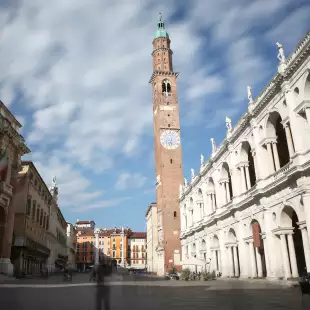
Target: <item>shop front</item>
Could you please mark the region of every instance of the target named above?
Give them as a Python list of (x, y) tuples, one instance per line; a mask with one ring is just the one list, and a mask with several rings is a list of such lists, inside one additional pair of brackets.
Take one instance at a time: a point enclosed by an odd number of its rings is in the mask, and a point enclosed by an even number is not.
[(19, 237), (19, 244), (15, 243), (13, 247), (14, 255), (14, 273), (19, 276), (24, 275), (33, 275), (38, 274), (43, 267), (46, 267), (46, 263), (48, 258), (50, 254), (50, 250), (46, 247), (33, 240), (25, 238), (21, 241)]

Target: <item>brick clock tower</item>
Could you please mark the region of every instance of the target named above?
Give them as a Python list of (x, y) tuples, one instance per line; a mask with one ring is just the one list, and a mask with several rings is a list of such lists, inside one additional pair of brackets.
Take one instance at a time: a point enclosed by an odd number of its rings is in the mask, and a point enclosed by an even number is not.
[(162, 275), (173, 267), (181, 271), (180, 217), (179, 201), (180, 186), (183, 182), (182, 154), (181, 149), (179, 111), (176, 80), (179, 73), (173, 72), (172, 57), (172, 53), (169, 36), (165, 29), (163, 20), (161, 15), (160, 15), (155, 36), (153, 42), (153, 73), (150, 80), (153, 92), (153, 105), (155, 152), (156, 184), (156, 195), (158, 215), (158, 238), (157, 255), (158, 275)]

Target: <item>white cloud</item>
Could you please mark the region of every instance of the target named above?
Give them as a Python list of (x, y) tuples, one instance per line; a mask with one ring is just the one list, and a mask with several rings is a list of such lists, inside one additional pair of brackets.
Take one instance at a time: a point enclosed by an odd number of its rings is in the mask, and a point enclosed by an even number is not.
[[(270, 67), (252, 34), (253, 27), (263, 26), (267, 29), (277, 14), (283, 12), (287, 3), (294, 4), (294, 0), (259, 0), (250, 2), (246, 0), (194, 0), (187, 3), (186, 18), (173, 24), (168, 20), (182, 3), (178, 0), (169, 2), (151, 0), (147, 1), (125, 0), (116, 1), (92, 0), (57, 0), (49, 1), (33, 0), (19, 2), (18, 9), (8, 6), (0, 9), (1, 40), (0, 49), (0, 92), (2, 101), (9, 106), (16, 95), (16, 89), (22, 90), (24, 108), (33, 112), (32, 117), (25, 115), (25, 123), (32, 128), (26, 136), (31, 148), (35, 144), (33, 156), (48, 181), (55, 173), (61, 183), (61, 200), (64, 205), (72, 206), (88, 200), (94, 206), (106, 201), (101, 192), (92, 189), (92, 183), (80, 172), (80, 166), (99, 174), (110, 168), (124, 169), (116, 166), (126, 160), (130, 164), (144, 147), (141, 141), (143, 137), (152, 135), (152, 113), (151, 88), (148, 82), (152, 69), (152, 41), (156, 26), (157, 12), (162, 11), (166, 20), (166, 26), (172, 42), (174, 70), (181, 71), (178, 83), (181, 109), (185, 113), (181, 124), (200, 126), (203, 121), (208, 128), (214, 128), (216, 124), (224, 122), (224, 114), (236, 115), (245, 106), (234, 104), (246, 98), (246, 84), (253, 84), (254, 94), (256, 90), (255, 84), (261, 82), (274, 68)], [(267, 40), (289, 30), (289, 37), (300, 35), (307, 22), (306, 13), (296, 11), (284, 22), (274, 26)], [(116, 187), (124, 189), (135, 183), (136, 187), (143, 186), (145, 179), (140, 170), (135, 174), (120, 174)], [(211, 106), (218, 111), (205, 115), (206, 111)], [(214, 94), (222, 98), (215, 101), (211, 99)], [(201, 47), (206, 45), (206, 50), (202, 52)]]
[(33, 160), (33, 161), (40, 174), (45, 181), (48, 186), (50, 185), (53, 177), (56, 176), (59, 189), (59, 197), (61, 206), (68, 206), (74, 208), (86, 202), (91, 202), (103, 196), (103, 191), (97, 191), (91, 189), (91, 181), (85, 177), (76, 169), (70, 164), (62, 161), (57, 157), (52, 155), (51, 157), (45, 158), (44, 154), (40, 153), (35, 153), (29, 157)]
[(120, 174), (115, 185), (115, 188), (118, 190), (137, 189), (143, 187), (147, 180), (147, 178), (139, 173), (132, 173), (134, 174), (128, 173), (123, 173), (121, 174)]
[(266, 36), (268, 40), (274, 44), (279, 41), (283, 44), (286, 51), (292, 51), (300, 39), (304, 36), (305, 32), (309, 30), (309, 25), (310, 5), (306, 5), (299, 8), (294, 11), (289, 15), (285, 18), (280, 23), (276, 25), (268, 32)]
[(196, 78), (191, 81), (191, 85), (188, 89), (187, 91), (187, 95), (189, 100), (194, 100), (202, 97), (205, 95), (219, 92), (219, 91), (224, 84), (223, 79), (217, 76), (207, 76), (209, 77)]
[(263, 81), (270, 72), (268, 67), (269, 65), (269, 61), (263, 58), (261, 54), (257, 52), (255, 39), (247, 36), (235, 41), (235, 42), (230, 45), (229, 49), (229, 53), (227, 55), (227, 62), (229, 66), (229, 72), (230, 80), (233, 81), (232, 88), (233, 94), (234, 96), (232, 101), (236, 101), (240, 103), (241, 100), (247, 98), (247, 85), (252, 85), (255, 93), (255, 85)]
[(88, 204), (84, 205), (86, 206), (78, 207), (73, 209), (74, 212), (84, 212), (90, 210), (99, 209), (108, 207), (117, 206), (131, 199), (131, 197), (125, 197), (121, 198), (118, 198), (107, 200), (98, 201), (94, 203)]

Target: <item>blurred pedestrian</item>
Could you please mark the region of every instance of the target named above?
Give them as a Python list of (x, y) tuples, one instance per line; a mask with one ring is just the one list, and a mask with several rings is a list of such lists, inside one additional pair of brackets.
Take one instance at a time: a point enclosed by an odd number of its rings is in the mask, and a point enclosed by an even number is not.
[(97, 274), (95, 266), (91, 269), (89, 280), (90, 283), (95, 277), (96, 279)]
[(96, 310), (102, 310), (102, 304), (104, 305), (104, 309), (106, 310), (110, 310), (110, 290), (109, 286), (105, 283), (104, 279), (106, 275), (107, 276), (109, 272), (109, 269), (107, 265), (99, 265), (98, 267), (96, 277), (97, 275), (97, 281), (96, 302)]

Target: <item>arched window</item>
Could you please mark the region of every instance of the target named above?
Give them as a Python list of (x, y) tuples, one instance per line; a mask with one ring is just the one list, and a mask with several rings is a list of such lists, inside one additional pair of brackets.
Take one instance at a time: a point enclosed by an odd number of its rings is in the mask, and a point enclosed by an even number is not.
[(167, 95), (169, 94), (167, 93), (171, 93), (171, 84), (169, 80), (165, 79), (162, 83), (162, 92)]

